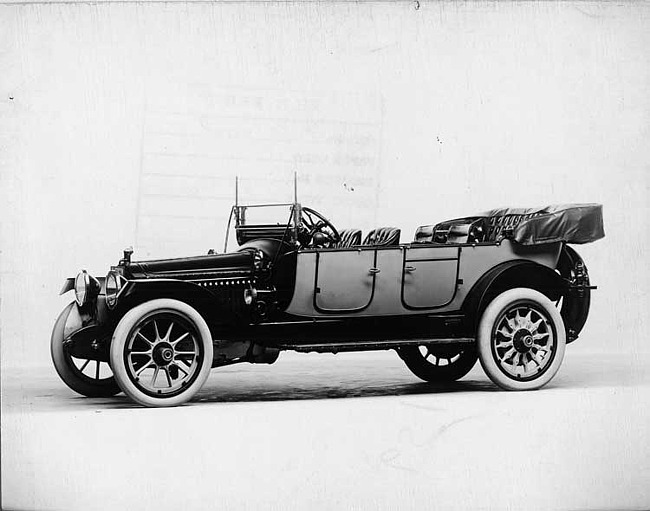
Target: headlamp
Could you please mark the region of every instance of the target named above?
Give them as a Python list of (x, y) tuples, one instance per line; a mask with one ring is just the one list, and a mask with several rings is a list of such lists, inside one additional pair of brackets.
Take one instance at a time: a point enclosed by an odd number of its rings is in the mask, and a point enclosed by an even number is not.
[(80, 308), (91, 302), (98, 295), (100, 286), (98, 280), (88, 274), (86, 270), (82, 270), (75, 278), (74, 286), (76, 302)]
[(122, 278), (117, 272), (111, 271), (107, 274), (105, 285), (105, 291), (106, 303), (109, 309), (113, 309), (117, 302), (117, 298), (122, 288), (123, 284)]

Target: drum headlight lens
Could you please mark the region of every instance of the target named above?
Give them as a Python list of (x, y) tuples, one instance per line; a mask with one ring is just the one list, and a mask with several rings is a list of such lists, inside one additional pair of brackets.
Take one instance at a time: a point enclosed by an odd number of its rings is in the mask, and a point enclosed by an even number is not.
[(106, 304), (110, 309), (114, 308), (117, 302), (117, 297), (121, 289), (122, 285), (122, 281), (119, 275), (112, 271), (107, 274), (105, 288)]
[(79, 307), (82, 307), (90, 302), (96, 297), (99, 292), (99, 282), (93, 277), (88, 274), (86, 270), (82, 270), (75, 278), (74, 288), (76, 301)]

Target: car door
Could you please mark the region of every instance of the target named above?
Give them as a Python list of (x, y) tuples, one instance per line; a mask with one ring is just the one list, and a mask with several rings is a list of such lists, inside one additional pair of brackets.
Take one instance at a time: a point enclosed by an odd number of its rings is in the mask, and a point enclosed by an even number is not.
[(406, 309), (432, 309), (444, 306), (453, 300), (457, 288), (460, 247), (430, 246), (416, 246), (412, 245), (404, 248), (404, 253), (402, 277), (402, 303)]
[(314, 295), (314, 307), (319, 312), (324, 313), (358, 312), (368, 307), (372, 301), (374, 293), (376, 269), (376, 251), (372, 248), (363, 248), (328, 250), (318, 251), (316, 259), (316, 273)]

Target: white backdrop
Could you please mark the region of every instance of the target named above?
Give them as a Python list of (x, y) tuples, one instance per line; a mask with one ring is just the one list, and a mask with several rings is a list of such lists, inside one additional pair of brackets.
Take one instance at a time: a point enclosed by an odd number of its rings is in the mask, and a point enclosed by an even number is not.
[(500, 206), (531, 206), (565, 202), (603, 202), (607, 238), (580, 249), (597, 284), (590, 321), (576, 350), (648, 351), (648, 188), (650, 117), (649, 4), (561, 3), (420, 3), (129, 3), (0, 5), (1, 316), (2, 365), (49, 364), (49, 333), (57, 313), (70, 298), (56, 296), (64, 279), (82, 268), (101, 276), (118, 260), (125, 245), (135, 245), (135, 258), (204, 253), (210, 247), (221, 249), (237, 173), (245, 200), (289, 200), (292, 172), (299, 171), (301, 201), (322, 211), (341, 227), (401, 226), (403, 242), (411, 239), (416, 226)]

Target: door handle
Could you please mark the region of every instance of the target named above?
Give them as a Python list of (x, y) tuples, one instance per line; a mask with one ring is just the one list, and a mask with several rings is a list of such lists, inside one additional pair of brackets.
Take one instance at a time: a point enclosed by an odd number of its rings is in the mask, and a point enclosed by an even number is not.
[(416, 267), (412, 266), (406, 266), (404, 269), (405, 272), (410, 273), (416, 271)]
[(369, 270), (369, 274), (374, 275), (380, 273), (381, 270), (377, 268), (370, 268)]

